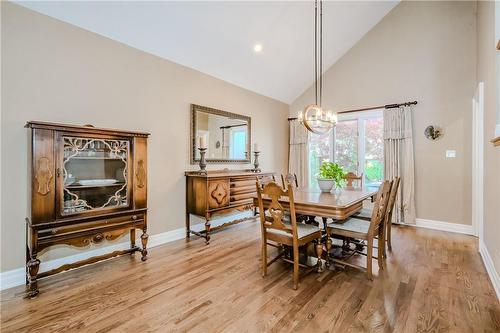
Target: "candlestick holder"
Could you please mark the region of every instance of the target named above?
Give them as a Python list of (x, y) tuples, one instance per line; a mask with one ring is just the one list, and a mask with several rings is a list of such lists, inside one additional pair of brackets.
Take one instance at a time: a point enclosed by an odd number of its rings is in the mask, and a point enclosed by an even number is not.
[(258, 151), (254, 151), (254, 169), (251, 169), (252, 172), (261, 172), (261, 169), (259, 167), (259, 162), (258, 158), (260, 154), (260, 152)]
[(206, 165), (207, 167), (205, 156), (207, 149), (208, 148), (198, 148), (200, 155), (199, 165), (200, 169), (199, 173), (202, 174), (207, 174)]

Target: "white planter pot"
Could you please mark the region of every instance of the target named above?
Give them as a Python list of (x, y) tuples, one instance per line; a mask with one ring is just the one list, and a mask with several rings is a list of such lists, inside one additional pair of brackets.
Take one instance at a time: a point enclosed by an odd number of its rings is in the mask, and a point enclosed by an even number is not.
[(321, 192), (326, 192), (324, 193), (331, 192), (331, 191), (335, 184), (335, 181), (330, 179), (325, 179), (317, 178), (318, 184), (320, 188)]

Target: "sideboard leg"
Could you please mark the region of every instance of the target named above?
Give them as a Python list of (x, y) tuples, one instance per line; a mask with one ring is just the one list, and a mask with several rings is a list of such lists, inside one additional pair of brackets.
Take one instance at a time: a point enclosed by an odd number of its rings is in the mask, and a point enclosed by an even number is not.
[(189, 240), (191, 232), (190, 231), (190, 214), (188, 213), (186, 213), (186, 219), (185, 223), (186, 227), (186, 238), (188, 238)]
[(40, 260), (36, 258), (36, 253), (32, 253), (31, 256), (30, 260), (28, 261), (26, 265), (27, 269), (27, 279), (28, 283), (27, 292), (27, 297), (29, 298), (33, 298), (37, 296), (39, 292), (37, 285), (37, 276), (39, 268), (40, 262)]
[(142, 250), (141, 252), (142, 254), (141, 260), (146, 262), (148, 253), (147, 248), (147, 244), (149, 236), (147, 233), (147, 228), (145, 227), (144, 226), (143, 233), (141, 236)]
[(210, 230), (211, 224), (210, 226), (210, 221), (208, 218), (205, 223), (205, 231), (206, 245), (208, 245), (210, 240)]

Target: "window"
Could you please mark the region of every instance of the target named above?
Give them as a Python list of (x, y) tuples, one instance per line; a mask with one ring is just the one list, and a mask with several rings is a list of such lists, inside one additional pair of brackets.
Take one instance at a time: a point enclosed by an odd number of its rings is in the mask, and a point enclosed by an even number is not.
[(339, 120), (335, 129), (332, 133), (325, 135), (321, 135), (311, 134), (309, 140), (309, 183), (312, 188), (317, 186), (316, 176), (319, 170), (321, 163), (325, 161), (334, 161), (343, 167), (346, 172), (352, 171), (357, 174), (364, 173), (364, 183), (367, 185), (375, 185), (380, 184), (384, 177), (384, 153), (383, 130), (383, 113), (381, 109), (367, 112), (351, 113), (343, 115), (339, 114)]
[(230, 149), (230, 159), (246, 159), (246, 137), (247, 135), (246, 128), (243, 128), (231, 128), (230, 134), (231, 133), (230, 140), (231, 138)]
[(309, 146), (308, 145), (309, 155), (309, 186), (313, 187), (317, 187), (317, 183), (316, 176), (319, 171), (319, 168), (323, 162), (332, 160), (331, 152), (333, 146), (331, 140), (331, 134), (321, 135), (311, 133), (308, 140)]

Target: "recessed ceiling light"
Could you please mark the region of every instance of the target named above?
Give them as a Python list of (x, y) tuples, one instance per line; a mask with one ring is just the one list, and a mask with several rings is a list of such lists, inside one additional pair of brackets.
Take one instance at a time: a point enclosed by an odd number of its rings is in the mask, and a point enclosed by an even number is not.
[(257, 53), (261, 52), (263, 47), (262, 46), (261, 44), (255, 44), (254, 47), (254, 51)]

